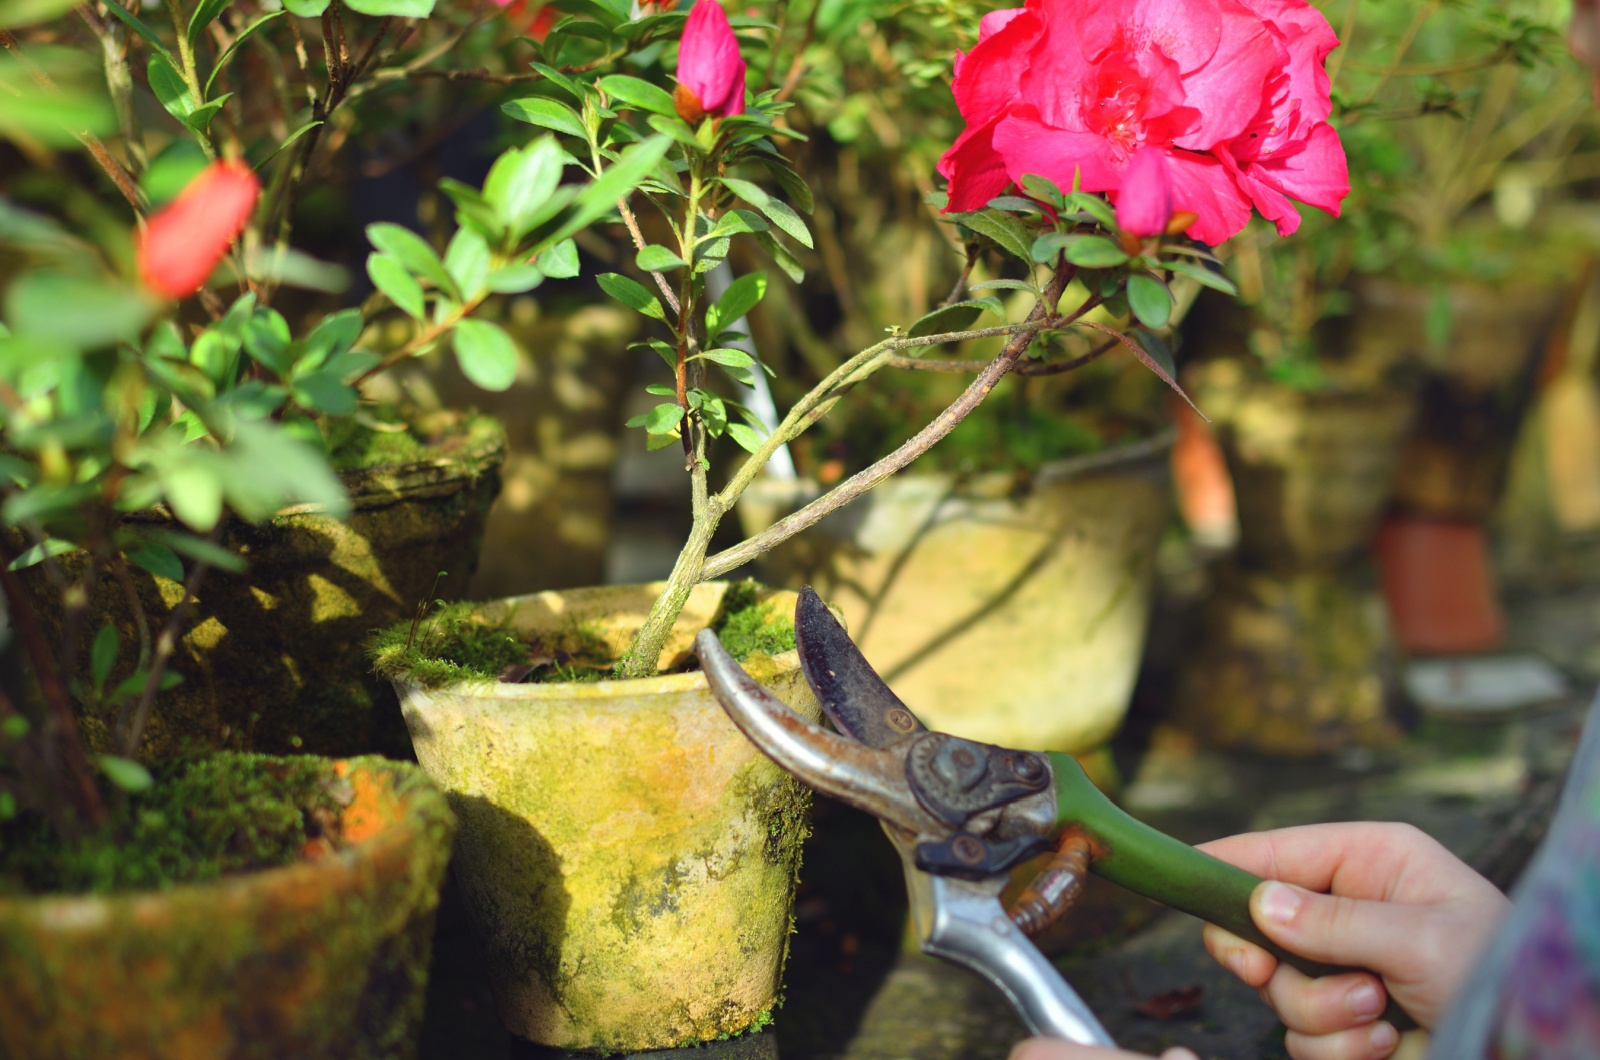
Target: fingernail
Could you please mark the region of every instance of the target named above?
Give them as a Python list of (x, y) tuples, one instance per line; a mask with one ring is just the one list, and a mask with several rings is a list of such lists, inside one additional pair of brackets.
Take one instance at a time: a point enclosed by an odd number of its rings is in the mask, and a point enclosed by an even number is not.
[(1158, 1060), (1199, 1060), (1198, 1056), (1189, 1049), (1181, 1047), (1173, 1047), (1164, 1052)]
[(1364, 982), (1351, 989), (1347, 997), (1347, 1002), (1352, 1013), (1359, 1017), (1373, 1016), (1379, 1013), (1383, 1006), (1383, 998), (1375, 985), (1369, 982)]
[(1369, 1038), (1373, 1051), (1385, 1055), (1398, 1044), (1399, 1038), (1397, 1030), (1389, 1023), (1380, 1021), (1374, 1024), (1369, 1032)]
[(1266, 884), (1261, 894), (1260, 905), (1263, 916), (1276, 923), (1286, 925), (1292, 921), (1300, 908), (1302, 900), (1298, 893), (1290, 886), (1274, 881)]

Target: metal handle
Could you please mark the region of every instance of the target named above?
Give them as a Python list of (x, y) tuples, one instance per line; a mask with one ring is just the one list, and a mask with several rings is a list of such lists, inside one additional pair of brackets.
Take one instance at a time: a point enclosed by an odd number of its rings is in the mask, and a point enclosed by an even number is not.
[(1005, 883), (1004, 877), (975, 881), (932, 875), (917, 870), (906, 847), (897, 843), (903, 857), (913, 920), (923, 952), (962, 965), (998, 987), (1033, 1034), (1085, 1044), (1113, 1047), (1117, 1044), (1081, 998), (1011, 920), (1000, 905), (999, 894)]

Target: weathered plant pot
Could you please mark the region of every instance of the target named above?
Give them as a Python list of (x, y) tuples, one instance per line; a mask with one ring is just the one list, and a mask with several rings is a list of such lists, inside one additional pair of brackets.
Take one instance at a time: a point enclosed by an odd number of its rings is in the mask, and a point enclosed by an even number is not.
[[(250, 564), (242, 575), (212, 569), (203, 583), (170, 666), (185, 681), (161, 696), (145, 732), (142, 754), (161, 758), (198, 749), (245, 749), (271, 753), (309, 752), (334, 756), (375, 751), (404, 755), (407, 745), (404, 727), (387, 684), (371, 675), (365, 651), (371, 631), (403, 620), (434, 598), (462, 597), (474, 569), (488, 511), (499, 489), (498, 469), (505, 453), (503, 431), (493, 419), (442, 413), (436, 426), (436, 454), (424, 460), (341, 473), (353, 510), (344, 523), (307, 507), (284, 510), (263, 525), (228, 524), (219, 543)], [(87, 674), (87, 641), (105, 621), (117, 624), (123, 645), (137, 644), (137, 632), (120, 585), (107, 576), (93, 594), (82, 666)], [(158, 631), (182, 598), (181, 585), (136, 569), (134, 578), (151, 627)], [(60, 604), (40, 568), (30, 568), (28, 581), (43, 620), (59, 634)], [(91, 744), (104, 748), (111, 719), (86, 716), (83, 727)], [(81, 568), (84, 556), (70, 553), (59, 558), (69, 574)]]
[[(1532, 396), (1532, 368), (1558, 316), (1564, 286), (1551, 283), (1526, 283), (1514, 288), (1462, 280), (1431, 288), (1371, 277), (1356, 286), (1348, 339), (1358, 356), (1369, 350), (1424, 368), (1416, 420), (1403, 450), (1391, 495), (1393, 509), (1418, 516), (1483, 521), (1494, 510), (1504, 488), (1513, 442)], [(1430, 336), (1429, 320), (1442, 307), (1448, 308), (1449, 336)]]
[(1378, 523), (1414, 409), (1411, 395), (1394, 389), (1352, 394), (1295, 391), (1279, 386), (1254, 384), (1239, 392), (1225, 412), (1219, 410), (1219, 435), (1233, 482), (1239, 517), (1241, 559), (1250, 566), (1279, 570), (1330, 569), (1352, 558), (1365, 547)]
[(1382, 602), (1368, 570), (1347, 568), (1336, 571), (1267, 572), (1234, 570), (1221, 576), (1196, 625), (1199, 635), (1181, 665), (1175, 693), (1173, 720), (1215, 746), (1244, 748), (1274, 755), (1314, 755), (1391, 742), (1400, 732), (1387, 711), (1397, 685), (1397, 659)]
[[(810, 791), (777, 768), (733, 726), (699, 671), (640, 679), (548, 684), (466, 683), (431, 689), (395, 679), (419, 762), (445, 791), (461, 822), (454, 869), (485, 960), (502, 1022), (515, 1035), (564, 1049), (632, 1052), (700, 1043), (764, 1026), (776, 1004), (791, 925), (793, 886), (807, 820)], [(662, 586), (658, 584), (545, 592), (484, 605), (488, 617), (510, 613), (518, 631), (553, 635), (578, 628), (623, 650)], [(793, 652), (750, 658), (746, 668), (787, 703), (813, 720), (821, 716)], [(719, 611), (726, 583), (696, 586), (661, 660), (679, 657)], [(772, 593), (776, 607), (792, 614), (794, 594)]]
[[(1169, 517), (1169, 432), (1151, 440), (1045, 466), (1030, 482), (1001, 472), (964, 479), (948, 474), (912, 473), (888, 481), (761, 559), (764, 579), (781, 585), (811, 584), (842, 613), (856, 643), (903, 700), (932, 728), (983, 742), (1084, 754), (1105, 743), (1117, 730), (1128, 708), (1147, 629), (1156, 549)], [(757, 481), (741, 501), (741, 519), (749, 533), (800, 506), (816, 488), (790, 482)]]
[(343, 813), (344, 832), (354, 845), (312, 861), (155, 892), (0, 898), (0, 1054), (17, 1058), (152, 1060), (282, 1060), (289, 1057), (401, 1060), (416, 1054), (439, 890), (450, 852), (453, 818), (443, 798), (414, 765), (366, 757), (332, 763), (351, 783), (353, 800)]
[(1380, 573), (1382, 590), (1398, 643), (1410, 653), (1457, 654), (1487, 651), (1498, 647), (1505, 634), (1505, 622), (1497, 596), (1486, 535), (1481, 525), (1474, 522), (1396, 516), (1385, 521), (1374, 542), (1374, 552)]

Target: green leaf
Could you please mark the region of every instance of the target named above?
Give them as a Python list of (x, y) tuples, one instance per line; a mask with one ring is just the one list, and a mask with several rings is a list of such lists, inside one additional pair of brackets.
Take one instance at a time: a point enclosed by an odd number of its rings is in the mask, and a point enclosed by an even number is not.
[(1088, 320), (1082, 320), (1080, 325), (1092, 328), (1114, 338), (1133, 353), (1136, 358), (1187, 402), (1205, 420), (1209, 421), (1174, 378), (1173, 374), (1141, 346), (1124, 333), (1114, 328)]
[(336, 417), (346, 416), (354, 412), (358, 404), (358, 395), (353, 388), (345, 384), (338, 371), (322, 370), (296, 377), (291, 384), (295, 401), (302, 407), (310, 411)]
[(668, 150), (671, 141), (663, 136), (653, 136), (629, 147), (595, 180), (581, 191), (576, 200), (576, 208), (551, 238), (552, 242), (566, 239), (614, 210), (618, 201), (626, 198), (652, 172)]
[(184, 555), (218, 569), (236, 573), (243, 573), (248, 567), (242, 558), (219, 545), (192, 534), (167, 530), (148, 529), (141, 531), (143, 535), (179, 554)]
[(221, 110), (233, 94), (228, 93), (197, 108), (188, 115), (181, 119), (185, 125), (201, 137), (205, 137), (208, 133), (209, 126), (217, 113)]
[(156, 53), (166, 58), (174, 71), (178, 68), (178, 62), (154, 32), (135, 16), (119, 4), (114, 3), (106, 5), (109, 12), (132, 29), (150, 45)]
[(290, 13), (303, 18), (318, 18), (324, 13), (329, 4), (329, 0), (283, 0), (284, 6)]
[(1082, 192), (1074, 192), (1067, 197), (1064, 210), (1086, 214), (1100, 224), (1109, 229), (1116, 227), (1114, 211), (1104, 198), (1097, 194)]
[(1148, 274), (1135, 273), (1129, 276), (1126, 291), (1130, 308), (1142, 324), (1154, 329), (1165, 327), (1170, 318), (1173, 302), (1171, 293), (1166, 284)]
[(993, 289), (1003, 289), (1028, 291), (1038, 293), (1037, 286), (1027, 281), (1011, 279), (997, 279), (970, 285), (968, 289), (974, 292)]
[(1195, 280), (1204, 286), (1235, 297), (1240, 293), (1235, 284), (1221, 272), (1207, 267), (1200, 262), (1188, 261), (1162, 261), (1162, 267)]
[(482, 292), (487, 282), (491, 263), (491, 254), (488, 244), (481, 234), (467, 226), (458, 229), (447, 248), (443, 267), (464, 299), (475, 298)]
[(192, 47), (198, 41), (208, 25), (220, 16), (234, 0), (199, 0), (191, 16), (187, 26), (187, 40)]
[[(118, 788), (130, 794), (136, 794), (149, 790), (153, 785), (153, 779), (145, 767), (132, 760), (115, 756), (102, 754), (97, 756), (98, 765), (109, 780)], [(146, 678), (140, 674), (140, 687)]]
[(120, 341), (133, 341), (158, 307), (142, 292), (122, 287), (102, 277), (36, 268), (22, 271), (5, 292), (5, 318), (16, 335), (63, 342), (83, 350), (98, 349)]
[(1059, 209), (1065, 205), (1065, 196), (1055, 183), (1047, 178), (1034, 174), (1025, 174), (1020, 181), (1022, 188), (1028, 196)]
[(971, 326), (988, 306), (979, 302), (968, 301), (955, 303), (932, 311), (915, 322), (908, 330), (907, 337), (916, 338), (966, 330)]
[[(237, 35), (219, 57), (204, 85), (205, 94), (209, 96), (211, 88), (217, 77), (230, 61), (239, 48), (243, 44), (261, 28), (269, 22), (284, 15), (285, 11), (281, 10), (267, 13), (254, 20)], [(223, 7), (232, 0), (224, 0)]]
[(69, 11), (76, 6), (76, 0), (0, 0), (0, 25), (13, 29), (20, 29), (30, 25), (50, 21)]
[(676, 110), (672, 96), (660, 87), (638, 78), (625, 75), (617, 74), (602, 77), (596, 82), (597, 86), (614, 98), (635, 108), (667, 116), (676, 116)]
[(736, 209), (727, 211), (716, 223), (709, 232), (699, 237), (696, 243), (702, 243), (706, 241), (735, 234), (760, 232), (769, 230), (770, 224), (754, 212)]
[(675, 116), (666, 116), (651, 114), (646, 120), (650, 127), (697, 153), (703, 153), (703, 148), (688, 125)]
[(25, 569), (43, 562), (46, 558), (72, 551), (76, 546), (69, 542), (57, 539), (47, 539), (25, 550), (10, 563), (8, 569), (15, 571)]
[(579, 275), (580, 267), (575, 241), (569, 238), (563, 240), (540, 253), (534, 262), (544, 275), (558, 279), (575, 277)]
[(765, 440), (763, 435), (745, 424), (737, 422), (729, 422), (726, 427), (726, 434), (744, 449), (751, 453), (756, 453)]
[(1025, 261), (1030, 260), (1029, 242), (1024, 227), (1014, 218), (990, 210), (958, 215), (959, 223), (978, 234), (988, 238), (1008, 253)]
[(91, 648), (91, 675), (96, 695), (100, 694), (115, 664), (121, 647), (119, 634), (114, 624), (108, 623), (97, 632)]
[(703, 351), (695, 355), (689, 359), (705, 359), (726, 367), (743, 368), (749, 368), (756, 363), (754, 358), (748, 353), (744, 351), (730, 348), (716, 348)]
[(517, 348), (510, 336), (496, 324), (469, 318), (458, 323), (454, 329), (453, 340), (456, 357), (463, 373), (472, 382), (486, 390), (503, 391), (509, 388), (515, 380), (518, 366)]
[(656, 244), (650, 244), (639, 250), (636, 256), (636, 264), (642, 271), (653, 272), (663, 272), (684, 267), (688, 264), (674, 252), (663, 246)]
[(147, 67), (147, 77), (152, 91), (165, 110), (181, 121), (185, 121), (196, 109), (195, 101), (177, 66), (165, 52), (151, 54)]
[(200, 532), (209, 532), (221, 518), (224, 490), (220, 470), (214, 461), (200, 458), (210, 453), (191, 449), (188, 453), (178, 454), (157, 469), (166, 498), (176, 516), (186, 525)]
[(627, 427), (644, 427), (650, 435), (666, 435), (675, 430), (684, 417), (684, 409), (676, 403), (663, 403), (655, 406), (647, 412), (629, 419), (626, 424)]
[(585, 137), (585, 131), (580, 116), (572, 108), (553, 99), (535, 96), (509, 101), (500, 106), (503, 112), (514, 119), (579, 137)]
[(369, 240), (377, 250), (398, 259), (413, 276), (428, 278), (439, 288), (460, 298), (455, 282), (434, 250), (420, 235), (398, 224), (379, 222), (367, 226), (366, 231)]
[(352, 308), (325, 316), (304, 340), (305, 352), (301, 362), (310, 368), (318, 367), (330, 358), (343, 354), (350, 350), (359, 337), (364, 327), (364, 319), (360, 309)]
[(1075, 238), (1065, 246), (1065, 258), (1073, 264), (1088, 268), (1104, 268), (1118, 265), (1128, 261), (1128, 255), (1117, 244), (1106, 238), (1098, 236), (1083, 236)]
[(141, 541), (126, 550), (127, 559), (136, 565), (154, 575), (179, 583), (185, 579), (182, 565), (176, 554), (168, 546), (152, 541)]
[(814, 211), (814, 199), (810, 188), (799, 174), (780, 159), (769, 157), (760, 158), (783, 189), (784, 193), (801, 212), (809, 214)]
[(492, 166), (484, 185), (483, 196), (514, 238), (518, 238), (555, 213), (573, 193), (569, 190), (552, 202), (560, 182), (566, 154), (553, 137), (543, 136), (523, 148), (505, 151)]
[(597, 282), (606, 293), (631, 308), (648, 316), (665, 321), (666, 315), (659, 301), (641, 284), (625, 276), (615, 273), (606, 273), (597, 276)]
[(342, 484), (329, 466), (327, 454), (321, 446), (309, 444), (277, 422), (235, 419), (232, 439), (223, 451), (221, 469), (228, 503), (244, 520), (262, 522), (288, 505), (309, 505), (337, 520), (349, 513), (349, 501)]
[(518, 263), (501, 267), (490, 273), (486, 282), (488, 290), (500, 294), (517, 294), (524, 293), (539, 286), (545, 277), (544, 273), (535, 265), (524, 263)]
[(259, 170), (280, 153), (313, 129), (325, 123), (318, 120), (309, 122), (292, 132), (280, 143), (274, 148), (272, 152), (255, 165), (255, 169)]
[(752, 272), (739, 277), (732, 281), (714, 306), (708, 307), (705, 318), (707, 336), (713, 339), (723, 330), (745, 315), (761, 301), (768, 289), (768, 280), (765, 272)]
[(375, 286), (387, 296), (394, 305), (415, 319), (422, 319), (425, 311), (424, 296), (422, 288), (400, 260), (387, 254), (373, 253), (367, 258), (367, 271)]
[(804, 278), (804, 269), (791, 251), (776, 240), (770, 232), (757, 232), (754, 237), (758, 244), (789, 278), (793, 283), (800, 284)]
[(424, 19), (431, 15), (435, 6), (435, 0), (344, 0), (345, 6), (359, 13), (376, 17), (390, 17)]
[(504, 236), (504, 226), (495, 212), (484, 199), (479, 191), (451, 178), (442, 178), (437, 186), (456, 204), (459, 224), (472, 226), (489, 238), (498, 240)]
[(740, 198), (757, 208), (777, 227), (808, 248), (814, 246), (811, 234), (804, 222), (792, 208), (771, 196), (752, 182), (736, 178), (722, 177), (721, 183)]

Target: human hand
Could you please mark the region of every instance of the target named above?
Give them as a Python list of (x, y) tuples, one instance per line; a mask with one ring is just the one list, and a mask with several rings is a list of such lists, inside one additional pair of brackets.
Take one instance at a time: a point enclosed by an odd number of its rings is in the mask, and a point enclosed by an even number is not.
[(1491, 884), (1418, 829), (1404, 824), (1351, 823), (1307, 826), (1236, 836), (1201, 845), (1200, 849), (1267, 879), (1251, 896), (1251, 919), (1272, 942), (1309, 959), (1370, 969), (1313, 979), (1280, 962), (1265, 950), (1212, 925), (1205, 926), (1205, 944), (1214, 958), (1254, 987), (1289, 1029), (1286, 1045), (1294, 1060), (1379, 1060), (1392, 1054), (1400, 1038), (1393, 1027), (1377, 1019), (1391, 996), (1424, 1028), (1433, 1026), (1509, 909), (1509, 901)]
[[(1144, 1055), (1111, 1048), (1082, 1045), (1051, 1038), (1031, 1038), (1018, 1043), (1011, 1052), (1008, 1060), (1149, 1060)], [(1198, 1060), (1195, 1054), (1186, 1048), (1175, 1047), (1165, 1051), (1158, 1060)]]

